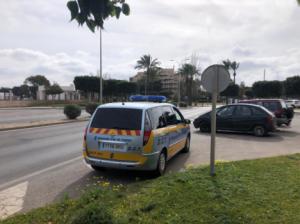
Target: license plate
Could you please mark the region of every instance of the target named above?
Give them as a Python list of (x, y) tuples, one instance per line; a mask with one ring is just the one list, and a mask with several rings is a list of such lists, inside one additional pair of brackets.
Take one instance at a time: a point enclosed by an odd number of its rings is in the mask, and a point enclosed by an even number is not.
[(120, 152), (126, 151), (126, 146), (125, 144), (115, 143), (106, 142), (102, 142), (101, 144), (100, 142), (100, 148), (101, 150), (116, 151), (122, 151)]

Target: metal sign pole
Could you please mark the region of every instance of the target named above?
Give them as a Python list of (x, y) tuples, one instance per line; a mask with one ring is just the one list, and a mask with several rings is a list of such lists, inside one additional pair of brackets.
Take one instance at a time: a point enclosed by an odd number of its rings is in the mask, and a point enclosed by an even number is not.
[(210, 166), (210, 174), (211, 176), (215, 176), (215, 154), (216, 136), (216, 107), (218, 95), (219, 87), (219, 68), (217, 68), (215, 79), (213, 83), (214, 86), (212, 94), (212, 103), (211, 122), (211, 147)]
[(214, 92), (212, 94), (212, 105), (211, 122), (211, 147), (210, 164), (210, 175), (213, 176), (215, 175), (215, 147), (216, 129), (216, 108), (217, 98), (217, 94), (218, 93)]

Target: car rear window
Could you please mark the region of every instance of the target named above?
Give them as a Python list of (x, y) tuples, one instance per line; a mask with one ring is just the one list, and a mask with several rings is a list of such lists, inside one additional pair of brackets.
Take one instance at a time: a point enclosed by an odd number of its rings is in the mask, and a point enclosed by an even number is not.
[(281, 108), (281, 104), (278, 102), (263, 102), (263, 106), (269, 110), (273, 112), (276, 111)]
[(141, 130), (142, 110), (138, 109), (134, 109), (112, 108), (99, 108), (96, 112), (96, 113), (92, 121), (91, 126), (93, 128), (118, 129), (121, 130)]

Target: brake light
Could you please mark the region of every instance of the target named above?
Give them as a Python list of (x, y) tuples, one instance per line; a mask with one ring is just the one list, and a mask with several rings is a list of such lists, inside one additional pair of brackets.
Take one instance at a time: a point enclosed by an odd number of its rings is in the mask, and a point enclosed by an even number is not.
[(148, 142), (149, 140), (151, 135), (151, 131), (144, 131), (143, 143), (144, 147)]
[(274, 125), (273, 121), (273, 118), (270, 114), (267, 118), (267, 122), (271, 125), (273, 126)]

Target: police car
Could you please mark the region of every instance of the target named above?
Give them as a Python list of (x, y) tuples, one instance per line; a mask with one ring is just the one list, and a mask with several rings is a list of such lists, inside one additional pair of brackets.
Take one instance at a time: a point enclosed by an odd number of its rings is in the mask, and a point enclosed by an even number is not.
[(190, 121), (184, 118), (178, 109), (171, 104), (163, 103), (135, 102), (128, 102), (124, 103), (112, 103), (99, 106), (93, 115), (86, 129), (84, 137), (84, 146), (83, 153), (86, 163), (96, 170), (100, 170), (104, 168), (112, 168), (134, 170), (151, 170), (158, 175), (162, 175), (165, 172), (167, 161), (179, 152), (183, 152), (188, 153), (190, 149), (190, 140), (191, 136), (190, 129)]

